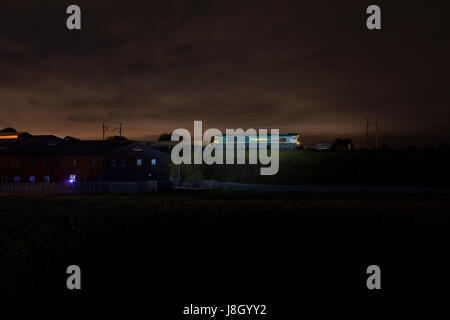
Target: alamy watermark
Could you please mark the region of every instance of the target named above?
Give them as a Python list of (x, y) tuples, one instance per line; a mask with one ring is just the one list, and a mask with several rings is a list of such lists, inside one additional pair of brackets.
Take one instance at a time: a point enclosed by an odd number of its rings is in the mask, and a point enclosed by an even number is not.
[(181, 141), (172, 149), (171, 156), (172, 162), (177, 165), (184, 164), (200, 164), (204, 163), (209, 165), (214, 164), (224, 164), (224, 144), (226, 149), (225, 160), (225, 164), (246, 164), (246, 158), (248, 153), (248, 164), (260, 164), (266, 166), (260, 168), (260, 175), (276, 175), (279, 169), (279, 129), (270, 129), (270, 135), (267, 129), (248, 129), (245, 131), (242, 129), (226, 129), (225, 140), (221, 130), (215, 128), (211, 128), (203, 132), (202, 121), (194, 121), (194, 137), (192, 141), (190, 132), (186, 129), (180, 128), (173, 131), (171, 137), (171, 141)]
[[(67, 7), (66, 12), (67, 14), (71, 14), (67, 18), (66, 23), (67, 29), (72, 30), (81, 30), (81, 8), (77, 5), (72, 4)], [(366, 25), (369, 30), (381, 30), (381, 8), (377, 5), (374, 4), (367, 7), (366, 12), (369, 16), (366, 21)]]
[(71, 265), (67, 267), (66, 272), (69, 276), (66, 281), (66, 285), (69, 290), (73, 290), (75, 289), (80, 290), (81, 288), (81, 270), (79, 266), (77, 265)]

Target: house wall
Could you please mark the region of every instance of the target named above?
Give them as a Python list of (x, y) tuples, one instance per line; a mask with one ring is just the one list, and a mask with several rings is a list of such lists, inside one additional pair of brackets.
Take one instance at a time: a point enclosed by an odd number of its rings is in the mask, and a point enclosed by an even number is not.
[[(93, 181), (118, 181), (116, 182), (159, 180), (169, 180), (169, 166), (170, 156), (144, 145), (134, 143), (105, 154), (103, 156), (97, 155), (59, 156), (54, 154), (45, 156), (30, 156), (26, 155), (18, 156), (7, 154), (0, 155), (0, 183), (17, 182), (31, 182), (29, 177), (33, 176), (35, 182), (63, 182), (69, 180), (70, 175), (76, 175), (76, 182)], [(76, 160), (76, 166), (71, 165), (72, 160)], [(137, 165), (137, 159), (141, 159), (141, 165)], [(20, 177), (20, 181), (14, 181), (14, 177)], [(91, 167), (91, 160), (95, 161), (95, 165)], [(59, 160), (64, 164), (61, 168), (59, 165)], [(48, 181), (44, 177), (49, 176)], [(156, 163), (151, 162), (156, 159)], [(112, 164), (114, 159), (115, 165)]]
[[(76, 175), (76, 181), (95, 181), (100, 180), (102, 169), (102, 160), (100, 156), (0, 156), (0, 176), (4, 177), (1, 182), (14, 182), (14, 177), (20, 177), (20, 182), (30, 182), (30, 176), (35, 176), (35, 182), (44, 182), (44, 176), (49, 176), (49, 182), (62, 182), (68, 180), (70, 175)], [(76, 161), (75, 167), (71, 167), (71, 159)], [(95, 160), (95, 165), (91, 168), (91, 160)], [(58, 160), (62, 161), (63, 166), (59, 167)], [(15, 166), (16, 160), (19, 165), (18, 167)], [(48, 163), (48, 167), (43, 163)], [(30, 164), (33, 160), (33, 166)]]
[[(104, 180), (117, 181), (137, 181), (160, 180), (169, 180), (169, 156), (166, 155), (144, 146), (138, 147), (131, 145), (105, 155), (103, 161), (103, 176)], [(141, 161), (141, 165), (136, 164), (139, 158)], [(152, 164), (152, 160), (156, 160), (156, 164)]]

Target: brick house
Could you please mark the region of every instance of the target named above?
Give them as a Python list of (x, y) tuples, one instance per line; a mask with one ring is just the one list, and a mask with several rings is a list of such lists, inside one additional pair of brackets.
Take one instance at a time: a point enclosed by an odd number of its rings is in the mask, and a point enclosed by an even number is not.
[(82, 181), (134, 181), (157, 180), (169, 180), (169, 156), (163, 153), (153, 149), (142, 143), (130, 141), (85, 141), (73, 139), (62, 139), (53, 135), (37, 136), (26, 136), (0, 142), (0, 182), (4, 183), (13, 182), (47, 182)]

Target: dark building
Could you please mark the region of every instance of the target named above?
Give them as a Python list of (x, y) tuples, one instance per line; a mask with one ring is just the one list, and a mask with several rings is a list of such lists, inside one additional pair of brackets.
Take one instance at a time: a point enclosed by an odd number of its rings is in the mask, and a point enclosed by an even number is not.
[(107, 181), (135, 181), (158, 180), (168, 180), (170, 172), (170, 157), (165, 153), (159, 151), (148, 146), (144, 143), (125, 141), (81, 141), (82, 145), (96, 151), (102, 155), (102, 180)]
[(130, 141), (85, 141), (74, 139), (62, 139), (52, 135), (38, 136), (25, 135), (0, 140), (0, 182), (4, 183), (13, 182), (33, 182), (96, 181), (130, 181), (169, 180), (169, 156), (163, 153), (153, 149), (142, 143)]

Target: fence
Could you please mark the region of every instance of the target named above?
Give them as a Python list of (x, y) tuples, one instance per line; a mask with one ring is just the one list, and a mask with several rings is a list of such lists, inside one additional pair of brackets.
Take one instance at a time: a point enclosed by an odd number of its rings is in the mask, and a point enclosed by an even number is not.
[(186, 181), (180, 186), (185, 187), (195, 188), (218, 189), (236, 191), (274, 192), (301, 192), (324, 193), (408, 193), (412, 194), (425, 193), (450, 193), (450, 187), (416, 186), (381, 185), (283, 185), (261, 184), (252, 184), (228, 182), (222, 182), (214, 180), (199, 180), (197, 181)]
[(0, 184), (0, 194), (70, 194), (93, 193), (146, 193), (155, 192), (159, 190), (158, 186), (161, 186), (163, 190), (166, 185), (166, 181), (142, 181), (138, 182), (87, 182), (65, 183), (4, 183)]

